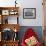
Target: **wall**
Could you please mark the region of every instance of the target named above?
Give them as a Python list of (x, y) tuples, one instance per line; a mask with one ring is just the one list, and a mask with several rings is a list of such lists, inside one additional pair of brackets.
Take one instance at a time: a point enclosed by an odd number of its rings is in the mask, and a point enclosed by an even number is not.
[[(43, 7), (42, 4), (42, 0), (17, 0), (18, 6), (20, 7), (19, 10), (19, 16), (20, 14), (19, 20), (19, 24), (22, 26), (43, 26), (44, 22), (43, 24), (43, 9), (42, 11)], [(36, 19), (23, 19), (23, 8), (36, 8)], [(0, 0), (0, 6), (4, 7), (5, 5), (5, 7), (9, 6), (7, 7), (11, 6), (15, 6), (15, 5), (14, 1), (16, 0), (8, 0), (10, 1), (6, 0)], [(10, 19), (9, 18), (9, 20), (10, 20)], [(27, 23), (27, 21), (28, 21), (28, 22)]]
[[(42, 0), (26, 0), (22, 1), (23, 0), (19, 1), (21, 4), (21, 5), (20, 9), (21, 7), (20, 12), (20, 19), (19, 17), (20, 21), (20, 25), (25, 26), (25, 25), (28, 26), (42, 26), (43, 24), (43, 13), (42, 8), (43, 8), (42, 4)], [(23, 8), (36, 8), (36, 19), (23, 19)], [(28, 21), (28, 22), (27, 23), (27, 21)]]

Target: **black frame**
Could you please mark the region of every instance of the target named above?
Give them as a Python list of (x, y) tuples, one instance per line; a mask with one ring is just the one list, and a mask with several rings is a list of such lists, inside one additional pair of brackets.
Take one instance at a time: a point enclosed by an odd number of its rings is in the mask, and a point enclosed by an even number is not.
[[(23, 8), (23, 17), (24, 19), (36, 19), (36, 8)], [(34, 10), (34, 15), (33, 14), (32, 15), (30, 13), (31, 13), (31, 11), (33, 11)], [(27, 15), (26, 12), (29, 11)], [(24, 10), (27, 10), (27, 11)], [(30, 12), (30, 13), (29, 12)], [(33, 12), (32, 12), (33, 13)], [(26, 14), (26, 15), (25, 14)], [(29, 14), (29, 15), (28, 15)]]

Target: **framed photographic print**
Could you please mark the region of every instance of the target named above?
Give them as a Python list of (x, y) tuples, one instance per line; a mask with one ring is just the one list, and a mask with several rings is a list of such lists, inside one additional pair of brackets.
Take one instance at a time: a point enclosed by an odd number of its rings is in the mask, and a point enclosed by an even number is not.
[(2, 10), (2, 15), (9, 15), (9, 10)]
[(10, 10), (9, 13), (11, 15), (16, 15), (18, 12), (17, 11), (13, 9), (14, 10)]
[(36, 8), (24, 8), (23, 11), (23, 18), (26, 19), (35, 19), (36, 17)]

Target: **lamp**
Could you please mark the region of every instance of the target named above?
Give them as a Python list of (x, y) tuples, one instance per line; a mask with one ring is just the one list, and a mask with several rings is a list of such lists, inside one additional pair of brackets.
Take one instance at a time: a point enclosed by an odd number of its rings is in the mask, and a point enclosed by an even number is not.
[(16, 1), (18, 0), (15, 0), (15, 8), (17, 3)]
[(14, 28), (14, 32), (17, 32), (16, 28), (15, 30)]

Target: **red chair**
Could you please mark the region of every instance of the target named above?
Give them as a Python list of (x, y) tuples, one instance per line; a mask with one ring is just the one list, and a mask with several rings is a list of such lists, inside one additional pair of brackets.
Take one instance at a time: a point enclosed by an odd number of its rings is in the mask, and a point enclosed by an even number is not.
[[(27, 46), (25, 42), (25, 39), (29, 39), (28, 38), (33, 36), (37, 39), (36, 37), (37, 37), (36, 33), (31, 29), (33, 28), (28, 28), (25, 33), (23, 38), (22, 39), (21, 46)], [(35, 46), (41, 46), (40, 42), (37, 40), (38, 42), (37, 43)]]

